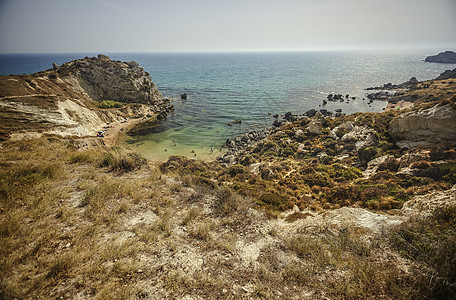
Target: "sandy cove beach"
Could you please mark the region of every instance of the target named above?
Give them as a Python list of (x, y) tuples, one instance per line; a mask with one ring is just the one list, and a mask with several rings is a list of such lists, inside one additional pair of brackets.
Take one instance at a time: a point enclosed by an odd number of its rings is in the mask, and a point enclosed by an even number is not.
[(100, 138), (103, 140), (105, 146), (110, 147), (112, 147), (116, 145), (118, 138), (120, 133), (126, 131), (136, 124), (145, 119), (141, 118), (133, 119), (130, 118), (124, 121), (119, 121), (111, 123), (105, 127), (103, 128), (105, 129), (109, 129), (104, 133), (104, 137)]

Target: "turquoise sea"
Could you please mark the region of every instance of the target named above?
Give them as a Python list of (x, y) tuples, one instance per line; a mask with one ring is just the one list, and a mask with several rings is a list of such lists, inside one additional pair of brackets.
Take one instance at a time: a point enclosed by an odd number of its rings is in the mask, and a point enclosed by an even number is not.
[[(163, 95), (171, 99), (176, 110), (149, 132), (139, 136), (130, 137), (125, 140), (129, 147), (152, 159), (165, 160), (170, 155), (185, 155), (192, 158), (195, 152), (199, 158), (210, 159), (220, 154), (220, 148), (227, 139), (254, 129), (259, 129), (269, 126), (274, 120), (271, 115), (289, 112), (302, 113), (310, 109), (325, 108), (332, 111), (339, 108), (346, 113), (373, 111), (379, 112), (386, 106), (386, 102), (376, 101), (370, 106), (362, 99), (365, 95), (367, 87), (378, 86), (388, 82), (401, 83), (415, 76), (420, 81), (434, 78), (447, 69), (454, 69), (456, 65), (425, 63), (424, 58), (428, 55), (437, 54), (439, 49), (415, 51), (325, 52), (240, 53), (105, 53), (115, 60), (129, 61), (135, 60), (149, 73)], [(31, 73), (50, 68), (53, 62), (59, 64), (74, 59), (97, 55), (97, 53), (80, 53), (76, 54), (0, 54), (0, 75)], [(324, 107), (320, 105), (329, 93), (349, 94), (358, 98), (348, 103), (330, 102)], [(183, 93), (188, 93), (188, 100), (180, 100), (179, 95)], [(242, 120), (242, 124), (225, 125), (237, 119)]]

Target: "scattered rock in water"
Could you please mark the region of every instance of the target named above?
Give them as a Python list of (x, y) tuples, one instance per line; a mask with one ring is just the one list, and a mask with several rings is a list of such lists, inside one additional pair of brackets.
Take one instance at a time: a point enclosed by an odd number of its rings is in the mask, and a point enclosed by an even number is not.
[(287, 112), (284, 117), (285, 119), (286, 120), (290, 122), (293, 122), (298, 120), (298, 116), (294, 114), (290, 113), (292, 112)]
[(181, 99), (186, 100), (187, 100), (188, 95), (186, 94), (188, 93), (184, 93), (180, 95)]
[(375, 100), (388, 100), (391, 96), (395, 95), (386, 91), (380, 91), (382, 92), (368, 94), (367, 97), (369, 99), (372, 101)]
[(271, 124), (275, 127), (280, 127), (283, 123), (283, 121), (281, 120), (276, 120)]
[(310, 118), (311, 117), (315, 116), (316, 112), (316, 110), (314, 109), (312, 109), (307, 111), (303, 114), (306, 116)]

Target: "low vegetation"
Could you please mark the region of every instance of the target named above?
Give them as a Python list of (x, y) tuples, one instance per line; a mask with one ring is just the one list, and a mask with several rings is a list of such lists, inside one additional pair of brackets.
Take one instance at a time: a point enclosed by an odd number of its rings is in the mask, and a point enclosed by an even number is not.
[(99, 103), (99, 108), (105, 109), (116, 108), (120, 108), (126, 105), (125, 104), (125, 103), (120, 102), (112, 100), (104, 100)]
[(391, 242), (394, 248), (400, 251), (401, 255), (406, 258), (416, 262), (424, 269), (425, 276), (423, 276), (419, 291), (422, 297), (436, 299), (451, 299), (456, 293), (456, 206), (449, 206), (436, 209), (431, 216), (418, 219), (403, 224), (394, 230), (391, 236)]

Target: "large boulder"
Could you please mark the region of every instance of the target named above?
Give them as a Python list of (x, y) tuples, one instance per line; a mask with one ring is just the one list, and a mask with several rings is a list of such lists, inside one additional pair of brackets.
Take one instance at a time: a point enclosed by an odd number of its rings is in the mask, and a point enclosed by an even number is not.
[(359, 150), (360, 148), (367, 147), (375, 146), (379, 143), (378, 142), (377, 136), (375, 131), (371, 129), (364, 126), (355, 126), (351, 131), (347, 133), (342, 136), (341, 141), (346, 142), (354, 142), (356, 150)]
[(386, 155), (373, 159), (369, 161), (366, 169), (363, 173), (364, 177), (369, 177), (379, 171), (389, 170), (394, 172), (398, 170), (399, 164), (398, 160), (392, 155)]
[(317, 121), (312, 121), (308, 124), (307, 129), (308, 133), (312, 134), (316, 134), (317, 135), (322, 134), (323, 127), (321, 122)]
[(456, 140), (456, 111), (450, 104), (442, 106), (435, 106), (431, 108), (404, 114), (393, 119), (390, 123), (389, 133), (396, 140), (398, 145), (404, 147), (410, 147), (417, 145), (437, 143)]

